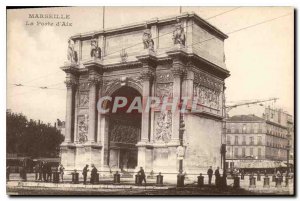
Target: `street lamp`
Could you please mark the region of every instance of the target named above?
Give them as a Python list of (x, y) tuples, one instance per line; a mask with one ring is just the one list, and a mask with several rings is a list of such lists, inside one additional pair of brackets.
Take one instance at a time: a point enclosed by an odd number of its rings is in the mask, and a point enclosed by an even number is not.
[(221, 155), (221, 159), (223, 162), (223, 183), (225, 187), (226, 185), (226, 119), (223, 119), (223, 132), (222, 143), (220, 151)]
[[(180, 147), (183, 148), (183, 136), (185, 129), (185, 124), (183, 119), (183, 115), (181, 112), (180, 117), (180, 122), (179, 135), (180, 143)], [(183, 160), (181, 157), (179, 160), (179, 171), (180, 173), (183, 172)]]
[(287, 129), (288, 131), (287, 137), (286, 135), (288, 141), (287, 144), (286, 149), (287, 147), (287, 175), (289, 175), (289, 167), (290, 169), (289, 165), (289, 161), (290, 147), (291, 149), (290, 142), (290, 137), (291, 137), (290, 133), (290, 129), (289, 128)]

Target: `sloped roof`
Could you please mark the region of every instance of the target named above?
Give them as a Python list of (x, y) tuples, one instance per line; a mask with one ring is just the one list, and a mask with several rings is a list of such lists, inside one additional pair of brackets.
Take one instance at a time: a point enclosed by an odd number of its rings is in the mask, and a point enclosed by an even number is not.
[(226, 120), (228, 121), (232, 121), (230, 122), (237, 121), (253, 122), (256, 121), (254, 122), (260, 121), (264, 121), (266, 120), (262, 118), (252, 114), (248, 115), (236, 115), (231, 117)]

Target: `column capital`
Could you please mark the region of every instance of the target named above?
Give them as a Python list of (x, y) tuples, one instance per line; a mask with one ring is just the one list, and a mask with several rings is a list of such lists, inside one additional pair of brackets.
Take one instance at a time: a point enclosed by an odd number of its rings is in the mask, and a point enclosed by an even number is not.
[(95, 86), (99, 86), (97, 85), (101, 84), (102, 79), (99, 77), (91, 76), (93, 77), (89, 77), (88, 80), (89, 87)]
[(141, 74), (141, 79), (144, 81), (151, 81), (153, 79), (154, 75), (154, 74), (153, 70), (147, 69), (146, 69), (142, 71)]
[(65, 82), (67, 88), (70, 88), (75, 87), (79, 84), (78, 81), (79, 80), (71, 79), (67, 79)]
[(179, 78), (183, 76), (185, 73), (184, 69), (182, 68), (172, 68), (171, 71), (173, 75), (174, 78), (178, 78), (179, 76)]

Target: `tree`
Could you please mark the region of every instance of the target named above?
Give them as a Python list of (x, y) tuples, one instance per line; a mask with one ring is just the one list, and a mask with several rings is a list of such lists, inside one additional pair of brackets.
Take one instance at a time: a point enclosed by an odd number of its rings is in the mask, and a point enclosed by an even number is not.
[(60, 144), (64, 141), (64, 137), (56, 127), (42, 123), (32, 120), (28, 121), (26, 117), (22, 114), (18, 114), (7, 112), (7, 153), (16, 153), (20, 154), (21, 153), (27, 156), (36, 157), (50, 157), (56, 155), (57, 157), (57, 151)]

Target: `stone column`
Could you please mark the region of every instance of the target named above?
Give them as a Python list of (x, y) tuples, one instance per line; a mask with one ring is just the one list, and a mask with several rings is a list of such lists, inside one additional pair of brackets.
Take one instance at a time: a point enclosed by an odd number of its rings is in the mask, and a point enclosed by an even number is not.
[(141, 75), (143, 82), (143, 90), (142, 95), (143, 99), (142, 118), (141, 138), (140, 143), (139, 141), (137, 145), (138, 147), (138, 167), (146, 167), (146, 162), (148, 157), (146, 147), (149, 143), (150, 131), (151, 124), (150, 126), (151, 118), (151, 110), (146, 110), (146, 105), (149, 97), (151, 97), (152, 80), (154, 75), (154, 70), (156, 66), (156, 58), (153, 54), (149, 53), (149, 50), (146, 50), (145, 54), (140, 56), (137, 56), (137, 58), (142, 64), (142, 70)]
[(66, 106), (66, 110), (65, 129), (65, 138), (64, 142), (65, 144), (72, 143), (72, 128), (73, 124), (72, 119), (73, 121), (74, 103), (74, 93), (77, 82), (74, 78), (73, 75), (69, 74), (67, 80), (65, 81), (67, 88), (67, 96), (66, 100), (67, 100)]
[[(173, 75), (173, 101), (176, 101), (178, 106), (179, 102), (180, 104), (181, 96), (181, 85), (183, 72), (182, 69), (177, 66), (178, 64), (174, 63), (176, 64), (173, 63), (173, 67), (172, 71)], [(179, 144), (179, 128), (180, 112), (180, 108), (177, 107), (175, 111), (172, 111), (172, 138), (171, 138), (173, 143)]]
[(90, 75), (89, 80), (89, 88), (90, 86), (89, 93), (89, 114), (88, 133), (88, 141), (89, 143), (93, 143), (95, 142), (96, 134), (96, 127), (97, 117), (96, 113), (97, 109), (96, 108), (97, 90), (97, 86), (99, 82), (99, 78), (94, 75)]
[(152, 71), (148, 70), (146, 70), (142, 73), (143, 85), (143, 94), (142, 92), (143, 101), (142, 120), (141, 138), (141, 142), (149, 142), (150, 120), (150, 109), (146, 111), (147, 106), (146, 105), (148, 101), (148, 99), (151, 95), (151, 86), (152, 76)]

